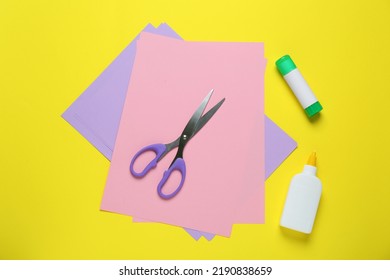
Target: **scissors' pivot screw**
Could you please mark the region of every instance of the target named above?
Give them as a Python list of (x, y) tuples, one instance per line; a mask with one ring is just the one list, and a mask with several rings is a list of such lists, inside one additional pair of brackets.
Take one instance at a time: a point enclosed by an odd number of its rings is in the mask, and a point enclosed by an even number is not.
[(187, 140), (187, 135), (183, 135), (183, 140)]

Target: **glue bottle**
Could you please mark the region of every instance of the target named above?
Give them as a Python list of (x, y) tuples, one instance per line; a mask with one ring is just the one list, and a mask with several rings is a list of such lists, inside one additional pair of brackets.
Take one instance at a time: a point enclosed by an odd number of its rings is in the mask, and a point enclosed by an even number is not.
[(323, 108), (318, 100), (303, 77), (301, 73), (289, 55), (285, 55), (276, 61), (276, 65), (279, 71), (291, 89), (294, 93), (299, 102), (304, 109), (308, 117), (312, 117), (321, 111)]
[(317, 168), (316, 167), (316, 154), (314, 151), (310, 156), (308, 162), (304, 167), (303, 172), (294, 176), (291, 182), (284, 207), (283, 213), (281, 219), (280, 226), (308, 234), (311, 233), (320, 199), (322, 190), (322, 184), (316, 175)]

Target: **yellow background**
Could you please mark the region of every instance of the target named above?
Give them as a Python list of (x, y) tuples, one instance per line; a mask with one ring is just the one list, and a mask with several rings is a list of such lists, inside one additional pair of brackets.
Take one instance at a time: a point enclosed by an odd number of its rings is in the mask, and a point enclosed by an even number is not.
[[(0, 129), (0, 259), (390, 259), (390, 189), (389, 154), (390, 134), (389, 128), (390, 74), (390, 1), (199, 1), (100, 1), (92, 0), (42, 1), (0, 1)], [(268, 60), (265, 81), (266, 114), (298, 142), (298, 148), (266, 182), (266, 225), (235, 225), (231, 238), (216, 237), (211, 243), (203, 239), (196, 242), (180, 228), (159, 224), (132, 224), (130, 217), (98, 211), (110, 163), (60, 116), (64, 111), (126, 46), (147, 23), (158, 25), (165, 21), (186, 40), (225, 41), (265, 41), (265, 53)], [(281, 229), (278, 225), (290, 179), (300, 171), (312, 149), (318, 152), (318, 175), (323, 183), (323, 194), (313, 232), (309, 237)], [(275, 67), (274, 62), (281, 56), (289, 53), (324, 107), (320, 117), (310, 122)]]

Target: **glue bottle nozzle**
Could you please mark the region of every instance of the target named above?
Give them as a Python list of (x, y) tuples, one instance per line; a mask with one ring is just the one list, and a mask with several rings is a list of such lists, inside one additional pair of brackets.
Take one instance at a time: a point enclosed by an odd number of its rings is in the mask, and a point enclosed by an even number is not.
[(312, 153), (309, 158), (307, 162), (307, 164), (312, 166), (316, 166), (316, 152), (312, 152)]

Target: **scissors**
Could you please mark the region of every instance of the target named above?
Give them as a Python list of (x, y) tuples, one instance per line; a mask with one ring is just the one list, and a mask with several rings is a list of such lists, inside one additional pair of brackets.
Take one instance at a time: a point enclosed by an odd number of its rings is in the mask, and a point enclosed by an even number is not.
[[(153, 144), (145, 147), (138, 151), (132, 159), (130, 165), (130, 172), (134, 177), (141, 178), (145, 176), (151, 169), (155, 168), (160, 160), (174, 148), (178, 147), (177, 153), (168, 169), (164, 173), (162, 178), (157, 187), (158, 195), (163, 199), (170, 199), (177, 195), (181, 189), (184, 183), (186, 175), (186, 166), (183, 157), (183, 152), (184, 148), (190, 139), (209, 121), (224, 102), (225, 98), (220, 101), (206, 113), (202, 116), (205, 108), (214, 90), (211, 90), (201, 103), (188, 122), (180, 136), (174, 141), (168, 144)], [(172, 173), (175, 169), (181, 173), (181, 181), (178, 187), (170, 194), (164, 194), (162, 190), (165, 184)], [(136, 172), (134, 169), (134, 164), (138, 157), (148, 151), (153, 151), (157, 156), (140, 172)]]

